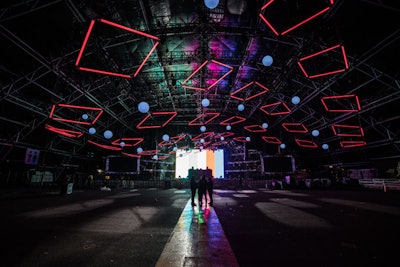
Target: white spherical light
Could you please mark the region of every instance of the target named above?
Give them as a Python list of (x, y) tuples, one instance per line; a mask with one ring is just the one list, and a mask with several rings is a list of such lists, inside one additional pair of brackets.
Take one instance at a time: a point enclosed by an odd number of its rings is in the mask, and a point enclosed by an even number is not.
[(325, 151), (326, 150), (329, 148), (329, 145), (327, 144), (323, 144), (322, 147)]
[(224, 141), (225, 139), (222, 135), (220, 138), (221, 141)]
[(281, 149), (285, 149), (286, 147), (287, 146), (283, 143), (279, 145), (281, 146), (280, 147)]
[(124, 147), (125, 146), (125, 142), (121, 141), (120, 144), (121, 147)]
[(94, 127), (90, 127), (92, 128), (89, 128), (89, 133), (91, 134), (95, 134), (96, 133), (96, 129)]
[(83, 120), (87, 120), (88, 118), (88, 114), (82, 114), (82, 118)]
[(263, 123), (262, 126), (262, 128), (266, 129), (267, 127), (268, 129), (268, 123)]
[(108, 139), (112, 138), (113, 134), (112, 131), (108, 130), (106, 130), (103, 135), (104, 135), (105, 138)]
[(250, 137), (246, 137), (246, 141), (248, 142), (252, 139)]
[(243, 104), (239, 104), (237, 108), (238, 108), (239, 111), (243, 111), (245, 107), (244, 106)]
[(231, 130), (231, 126), (229, 125), (227, 125), (226, 128), (226, 130), (230, 131)]
[(140, 147), (139, 146), (136, 150), (138, 154), (139, 152), (139, 154), (143, 152), (143, 149)]
[(142, 113), (146, 113), (150, 110), (148, 109), (150, 108), (148, 103), (146, 102), (140, 102), (138, 105), (138, 110)]
[(203, 143), (206, 141), (204, 139), (200, 139), (200, 142)]
[(153, 157), (154, 160), (157, 160), (158, 158), (157, 154), (156, 156), (155, 154)]
[(173, 150), (175, 152), (179, 149), (176, 147), (174, 147)]
[(319, 131), (317, 130), (313, 130), (312, 133), (313, 136), (316, 137), (319, 135)]
[(263, 57), (262, 62), (264, 66), (271, 66), (273, 62), (273, 58), (271, 56), (267, 55)]
[(202, 100), (202, 106), (204, 107), (208, 107), (210, 103), (209, 99), (205, 98)]
[(163, 141), (169, 141), (169, 137), (170, 138), (168, 134), (164, 134), (162, 137)]
[(298, 96), (294, 96), (293, 98), (292, 96), (291, 102), (295, 105), (299, 104), (300, 102), (300, 98)]
[(204, 0), (204, 4), (205, 4), (207, 8), (212, 9), (216, 8), (218, 6), (219, 2), (219, 0)]
[(201, 126), (200, 128), (201, 132), (205, 132), (206, 131), (206, 127), (205, 126)]

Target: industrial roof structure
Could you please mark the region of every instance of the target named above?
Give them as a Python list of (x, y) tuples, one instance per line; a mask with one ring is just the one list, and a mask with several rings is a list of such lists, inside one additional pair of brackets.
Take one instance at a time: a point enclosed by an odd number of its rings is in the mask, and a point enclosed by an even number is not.
[(392, 1), (370, 0), (262, 0), (215, 0), (216, 7), (206, 7), (204, 0), (133, 0), (107, 1), (55, 0), (48, 1), (3, 1), (0, 11), (1, 61), (1, 112), (0, 159), (2, 163), (23, 160), (27, 148), (40, 150), (39, 165), (79, 165), (91, 158), (103, 158), (108, 155), (123, 155), (150, 159), (157, 154), (159, 160), (171, 160), (176, 148), (225, 149), (245, 144), (247, 149), (260, 151), (264, 154), (294, 154), (298, 163), (307, 166), (339, 165), (343, 166), (393, 168), (400, 159), (400, 96), (399, 69), (400, 5)]

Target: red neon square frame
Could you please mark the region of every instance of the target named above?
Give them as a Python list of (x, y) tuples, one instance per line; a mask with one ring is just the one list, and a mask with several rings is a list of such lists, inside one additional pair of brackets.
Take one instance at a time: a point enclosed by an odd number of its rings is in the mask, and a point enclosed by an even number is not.
[(242, 122), (246, 120), (246, 118), (239, 116), (233, 116), (229, 118), (221, 122), (220, 121), (220, 125), (234, 125)]
[(212, 142), (206, 141), (208, 142), (200, 143), (197, 144), (193, 147), (198, 148), (203, 147), (203, 149), (211, 143)]
[(267, 142), (273, 144), (282, 144), (281, 140), (276, 137), (270, 136), (262, 136), (262, 139)]
[[(260, 96), (263, 94), (268, 92), (269, 90), (268, 88), (261, 84), (257, 82), (253, 81), (235, 91), (236, 92), (231, 93), (230, 97), (241, 101), (247, 101)], [(242, 98), (235, 95), (239, 93), (239, 92), (247, 88), (252, 85), (256, 85), (259, 87), (261, 87), (262, 91), (258, 93), (251, 95), (245, 98)]]
[[(335, 124), (331, 126), (334, 135), (342, 137), (348, 136), (349, 137), (362, 137), (364, 136), (364, 132), (361, 126), (351, 125), (343, 125)], [(339, 133), (336, 131), (340, 129), (353, 130), (359, 130), (359, 133)]]
[(89, 141), (87, 142), (97, 146), (107, 150), (119, 151), (123, 149), (121, 147), (113, 146), (105, 145), (95, 142), (91, 140), (87, 140)]
[[(259, 109), (268, 115), (274, 116), (275, 115), (279, 115), (288, 114), (292, 111), (291, 110), (287, 105), (285, 102), (283, 102), (279, 101), (274, 103), (265, 105), (260, 107)], [(285, 110), (276, 112), (274, 112), (274, 106), (276, 110), (279, 106), (283, 106), (282, 107), (287, 110)], [(271, 111), (266, 110), (268, 107), (270, 110)]]
[[(218, 83), (233, 71), (233, 67), (222, 63), (215, 60), (207, 60), (201, 64), (197, 69), (182, 82), (181, 85), (184, 88), (198, 90), (208, 90), (215, 86)], [(204, 67), (209, 63), (214, 63), (224, 67), (228, 68), (229, 70), (212, 84), (209, 87), (205, 88), (195, 87), (186, 85), (190, 79)]]
[[(81, 106), (66, 104), (56, 104), (52, 106), (49, 116), (49, 118), (56, 121), (60, 121), (70, 123), (86, 125), (93, 125), (99, 118), (103, 112), (102, 108), (91, 107), (87, 106)], [(97, 111), (98, 113), (92, 121), (83, 121), (68, 119), (66, 118), (54, 117), (57, 108), (61, 108), (78, 109), (83, 111), (84, 112), (89, 110), (90, 111)]]
[[(358, 96), (354, 94), (349, 94), (351, 95), (330, 96), (326, 96), (321, 98), (321, 101), (326, 111), (331, 112), (346, 112), (344, 113), (351, 112), (357, 112), (361, 110), (361, 108)], [(338, 99), (352, 99), (350, 98), (354, 98), (354, 99), (357, 109), (330, 109), (327, 104), (327, 103), (329, 100)]]
[(145, 140), (143, 139), (145, 138), (120, 138), (114, 141), (110, 144), (120, 146), (120, 142), (125, 142), (125, 146), (128, 147), (132, 147), (136, 146)]
[(173, 145), (180, 141), (181, 140), (186, 136), (184, 135), (177, 135), (179, 136), (170, 137), (168, 141), (161, 141), (158, 145), (162, 147), (164, 146), (168, 146)]
[(78, 138), (82, 136), (83, 134), (82, 132), (78, 131), (76, 131), (64, 129), (59, 128), (46, 124), (45, 126), (45, 130), (46, 129), (53, 132), (63, 135), (67, 137), (74, 138)]
[[(300, 68), (305, 76), (308, 78), (313, 78), (330, 75), (346, 71), (349, 67), (344, 46), (340, 45), (337, 45), (326, 49), (307, 56), (300, 59), (297, 63)], [(340, 49), (343, 57), (344, 64), (344, 68), (331, 71), (317, 74), (310, 75), (305, 69), (302, 63), (309, 59), (313, 57), (316, 57), (333, 50), (335, 49)]]
[[(199, 115), (194, 119), (188, 123), (188, 125), (193, 126), (205, 125), (207, 124), (214, 119), (220, 115), (220, 112), (210, 112), (202, 114)], [(204, 118), (208, 116), (212, 117), (203, 122), (198, 121), (202, 118)], [(199, 122), (196, 122), (197, 121)]]
[(295, 142), (299, 145), (297, 146), (308, 148), (316, 148), (319, 146), (316, 143), (310, 140), (296, 139), (295, 138)]
[(261, 126), (259, 125), (248, 125), (243, 127), (245, 128), (244, 129), (250, 132), (266, 132), (267, 130)]
[[(150, 113), (135, 127), (138, 129), (148, 129), (161, 128), (168, 124), (173, 118), (177, 116), (177, 112), (152, 112), (154, 113)], [(153, 116), (157, 116), (158, 115), (171, 115), (171, 117), (165, 121), (165, 122), (160, 125), (147, 125), (149, 126), (143, 125), (149, 118)]]
[(203, 138), (204, 139), (209, 137), (213, 135), (215, 133), (213, 132), (205, 132), (203, 133), (202, 133), (192, 138), (192, 141), (198, 141)]
[(356, 147), (365, 146), (366, 144), (366, 142), (364, 141), (340, 141), (340, 146), (343, 148), (347, 148)]
[(216, 147), (214, 146), (220, 146), (225, 145), (229, 142), (227, 141), (223, 140), (225, 141), (218, 141), (213, 143), (212, 146)]
[(121, 152), (121, 154), (126, 156), (135, 158), (139, 158), (142, 156), (135, 154), (128, 153), (124, 152)]
[[(275, 0), (271, 0), (265, 4), (261, 9), (261, 13), (259, 15), (260, 17), (273, 32), (274, 34), (278, 36), (280, 35), (284, 35), (293, 30), (313, 19), (318, 16), (328, 11), (330, 8), (329, 6), (325, 8), (324, 8), (313, 15), (303, 20), (289, 28), (279, 33), (275, 28), (267, 19), (263, 14), (263, 13), (267, 8), (268, 7), (272, 5)], [(331, 7), (334, 3), (334, 0), (329, 0)]]
[(246, 136), (240, 136), (238, 137), (234, 137), (233, 140), (240, 142), (244, 142), (242, 143), (247, 142), (251, 142), (251, 140), (249, 141), (246, 140)]
[[(90, 24), (84, 40), (75, 63), (75, 65), (79, 70), (97, 73), (126, 78), (136, 77), (152, 53), (158, 45), (160, 41), (158, 37), (136, 30), (116, 23), (103, 19), (99, 19), (97, 20), (92, 20)], [(78, 66), (82, 57), (84, 51), (86, 47), (95, 23), (96, 21), (130, 32), (136, 34), (152, 39), (156, 41), (152, 48), (133, 75), (134, 76), (115, 72), (110, 72), (102, 70), (82, 67)]]
[(234, 134), (233, 132), (222, 132), (224, 133), (219, 133), (215, 135), (215, 138), (219, 138), (223, 137), (225, 138), (231, 136), (235, 135)]
[(307, 127), (304, 124), (300, 123), (282, 123), (282, 127), (288, 132), (295, 133), (307, 133), (308, 131)]

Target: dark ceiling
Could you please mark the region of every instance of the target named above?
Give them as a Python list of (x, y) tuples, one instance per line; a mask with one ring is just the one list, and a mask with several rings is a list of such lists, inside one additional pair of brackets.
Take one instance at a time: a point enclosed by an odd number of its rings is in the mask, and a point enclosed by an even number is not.
[[(400, 159), (400, 94), (399, 69), (400, 5), (394, 1), (365, 0), (337, 1), (263, 0), (220, 0), (216, 8), (208, 9), (202, 0), (150, 0), (94, 1), (61, 0), (57, 1), (3, 1), (0, 11), (1, 55), (1, 114), (0, 161), (18, 160), (21, 152), (28, 147), (42, 151), (41, 164), (79, 164), (90, 156), (99, 157), (124, 153), (136, 156), (138, 147), (150, 152), (142, 157), (152, 156), (152, 149), (165, 158), (173, 154), (173, 147), (229, 148), (246, 143), (246, 148), (261, 151), (264, 155), (281, 153), (294, 155), (297, 161), (307, 166), (326, 165), (394, 167)], [(149, 112), (141, 113), (137, 108), (142, 100), (150, 105)], [(262, 60), (267, 55), (273, 56), (272, 66), (264, 66)], [(102, 135), (108, 129), (114, 134), (109, 140)], [(292, 104), (293, 95), (300, 98), (300, 104)], [(202, 106), (202, 99), (209, 99), (209, 107)], [(162, 143), (165, 133), (170, 137), (169, 141)], [(88, 133), (91, 126), (97, 130), (95, 134)], [(239, 103), (244, 105), (244, 111), (237, 110)], [(285, 150), (280, 148), (279, 142), (286, 144)], [(318, 137), (312, 134), (313, 129), (319, 131)], [(90, 69), (107, 72), (97, 74)], [(126, 145), (122, 148), (118, 143), (122, 140)], [(82, 113), (90, 117), (82, 120)], [(263, 123), (268, 123), (268, 128), (262, 128)], [(225, 129), (228, 123), (232, 130)]]

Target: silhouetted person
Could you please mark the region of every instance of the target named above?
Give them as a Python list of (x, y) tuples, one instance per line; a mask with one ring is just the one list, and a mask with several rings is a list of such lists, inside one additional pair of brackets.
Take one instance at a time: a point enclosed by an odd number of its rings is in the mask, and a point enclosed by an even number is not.
[(198, 195), (199, 207), (202, 208), (203, 200), (204, 197), (205, 201), (204, 203), (207, 204), (207, 194), (206, 196), (207, 188), (207, 181), (205, 175), (202, 175), (202, 176), (198, 184)]
[(209, 200), (210, 200), (209, 205), (212, 206), (213, 204), (213, 195), (214, 183), (214, 179), (213, 177), (209, 177), (207, 183), (207, 189)]
[(190, 179), (191, 196), (191, 204), (192, 206), (196, 206), (195, 202), (194, 201), (196, 193), (197, 188), (198, 186), (196, 182), (195, 177), (193, 174)]

